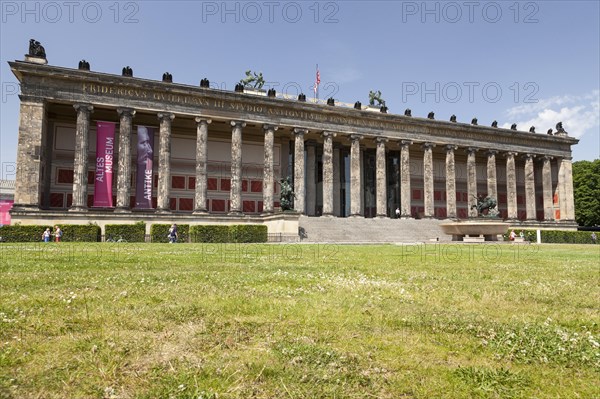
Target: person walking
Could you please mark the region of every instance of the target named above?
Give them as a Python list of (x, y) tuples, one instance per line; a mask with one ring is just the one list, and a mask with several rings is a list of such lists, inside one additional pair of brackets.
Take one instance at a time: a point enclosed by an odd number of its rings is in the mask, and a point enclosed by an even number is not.
[(61, 242), (63, 233), (59, 226), (58, 225), (54, 226), (55, 229), (54, 234), (55, 238), (55, 242)]
[(173, 223), (169, 230), (168, 239), (169, 237), (169, 243), (176, 243), (178, 236), (177, 229), (177, 225)]
[(43, 242), (50, 242), (51, 233), (50, 228), (48, 228), (43, 232), (42, 237)]

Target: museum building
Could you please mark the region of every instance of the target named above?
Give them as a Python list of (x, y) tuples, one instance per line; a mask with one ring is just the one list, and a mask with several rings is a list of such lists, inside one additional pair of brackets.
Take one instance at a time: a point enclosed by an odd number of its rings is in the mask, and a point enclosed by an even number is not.
[[(477, 197), (485, 196), (497, 199), (498, 215), (515, 226), (575, 229), (571, 148), (578, 140), (568, 135), (559, 122), (556, 132), (536, 133), (534, 128), (524, 131), (477, 124), (476, 118), (470, 123), (436, 120), (433, 112), (424, 118), (413, 116), (408, 108), (402, 115), (387, 113), (386, 108), (339, 103), (330, 98), (327, 103), (310, 101), (303, 95), (292, 97), (237, 85), (235, 92), (211, 88), (206, 78), (197, 86), (175, 83), (168, 72), (161, 81), (134, 77), (131, 68), (125, 67), (120, 75), (93, 71), (85, 60), (76, 69), (48, 65), (45, 54), (31, 54), (22, 61), (8, 62), (21, 87), (17, 167), (12, 223), (35, 224), (82, 223), (114, 224), (131, 222), (208, 224), (223, 223), (266, 223), (270, 232), (296, 236), (301, 217), (344, 218), (395, 218), (397, 208), (402, 219), (459, 219), (477, 216)], [(290, 177), (295, 195), (292, 212), (282, 212), (280, 205), (280, 180)]]

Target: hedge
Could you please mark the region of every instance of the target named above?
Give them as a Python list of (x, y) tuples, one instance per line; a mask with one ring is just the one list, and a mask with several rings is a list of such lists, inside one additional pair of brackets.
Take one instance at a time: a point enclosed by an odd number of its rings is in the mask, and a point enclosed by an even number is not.
[(105, 241), (117, 241), (122, 240), (128, 242), (145, 242), (145, 222), (139, 222), (134, 224), (110, 224), (105, 226)]
[(263, 225), (195, 225), (190, 227), (190, 236), (192, 242), (211, 243), (248, 243), (267, 242), (267, 226)]
[[(42, 233), (49, 227), (54, 234), (54, 226), (46, 225), (24, 225), (16, 224), (14, 225), (8, 225), (0, 227), (0, 236), (3, 242), (42, 242)], [(69, 242), (96, 242), (100, 240), (101, 234), (101, 228), (94, 224), (80, 225), (58, 224), (63, 232), (62, 241)], [(51, 241), (54, 241), (55, 237), (51, 236)]]
[[(592, 232), (588, 231), (574, 231), (552, 230), (540, 230), (541, 234), (541, 243), (561, 243), (584, 244), (593, 244), (591, 237)], [(536, 230), (523, 230), (525, 235), (525, 239), (531, 242), (537, 242), (537, 234)], [(600, 237), (600, 233), (595, 234)], [(515, 230), (518, 235), (519, 231)], [(600, 242), (600, 238), (596, 241)]]
[[(153, 224), (150, 230), (151, 242), (161, 243), (165, 243), (169, 242), (167, 235), (172, 224)], [(177, 227), (178, 237), (177, 242), (189, 242), (190, 228), (189, 224), (178, 224)]]

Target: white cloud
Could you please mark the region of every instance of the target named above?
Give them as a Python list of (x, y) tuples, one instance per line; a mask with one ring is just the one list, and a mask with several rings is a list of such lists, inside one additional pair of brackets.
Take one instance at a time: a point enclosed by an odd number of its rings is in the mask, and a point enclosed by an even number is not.
[[(538, 133), (544, 133), (550, 128), (555, 129), (556, 123), (563, 122), (563, 126), (570, 136), (579, 138), (589, 131), (600, 126), (600, 90), (595, 90), (585, 95), (581, 96), (566, 95), (562, 96), (557, 96), (541, 100), (534, 104), (526, 104), (511, 108), (506, 111), (509, 118), (517, 118), (518, 130), (527, 131), (531, 126), (535, 126)], [(509, 128), (512, 123), (505, 123), (502, 127)]]

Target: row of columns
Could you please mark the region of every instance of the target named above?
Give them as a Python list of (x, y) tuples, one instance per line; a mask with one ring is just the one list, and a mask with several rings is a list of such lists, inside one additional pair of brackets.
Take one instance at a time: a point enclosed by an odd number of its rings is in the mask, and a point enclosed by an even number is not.
[[(93, 106), (89, 104), (74, 104), (77, 113), (74, 167), (73, 200), (71, 211), (87, 211), (87, 182), (90, 117), (93, 111)], [(116, 211), (121, 212), (128, 211), (131, 192), (131, 139), (133, 119), (136, 110), (126, 108), (118, 108), (119, 122), (119, 144)], [(171, 145), (172, 122), (175, 117), (174, 113), (158, 113), (159, 127), (159, 141), (157, 207), (158, 212), (169, 212), (170, 183)], [(207, 195), (207, 160), (208, 126), (212, 120), (196, 116), (197, 131), (196, 150), (196, 184), (194, 202), (194, 214), (204, 214), (208, 212), (206, 205)], [(230, 214), (242, 214), (242, 132), (246, 124), (242, 121), (232, 121), (231, 163)], [(265, 133), (263, 183), (263, 212), (271, 214), (274, 210), (274, 161), (273, 157), (274, 141), (274, 132), (279, 128), (273, 125), (265, 124), (263, 128)]]
[[(315, 173), (316, 157), (316, 142), (306, 142), (307, 166), (304, 161), (305, 142), (304, 137), (309, 131), (303, 128), (294, 128), (294, 186), (295, 196), (294, 207), (297, 212), (304, 213), (305, 208), (312, 209), (316, 207)], [(87, 209), (87, 173), (90, 118), (93, 108), (91, 104), (74, 104), (77, 116), (72, 210), (81, 211)], [(129, 108), (118, 108), (119, 122), (119, 150), (117, 184), (117, 211), (128, 211), (130, 192), (132, 121), (136, 111)], [(322, 134), (323, 142), (323, 216), (340, 215), (339, 189), (340, 185), (340, 151), (333, 144), (334, 133), (325, 130)], [(171, 127), (175, 115), (171, 113), (158, 113), (159, 127), (159, 150), (157, 212), (168, 212), (170, 191)], [(208, 126), (212, 120), (202, 117), (196, 117), (197, 130), (196, 151), (196, 185), (194, 201), (194, 213), (199, 214), (207, 213), (207, 158)], [(231, 121), (232, 132), (231, 151), (231, 169), (230, 214), (242, 214), (242, 132), (246, 124), (242, 121)], [(363, 135), (353, 134), (350, 138), (350, 216), (362, 216), (362, 167), (360, 145)], [(273, 158), (274, 134), (278, 127), (270, 124), (264, 124), (263, 212), (270, 213), (274, 211), (274, 162)], [(559, 165), (558, 186), (561, 219), (574, 221), (573, 188), (571, 159), (561, 158)], [(385, 217), (387, 213), (386, 150), (387, 138), (377, 137), (376, 142), (376, 216)], [(414, 143), (409, 140), (400, 140), (401, 218), (411, 218), (410, 158), (408, 147)], [(433, 143), (423, 143), (424, 194), (424, 217), (434, 217)], [(458, 147), (454, 145), (446, 145), (446, 206), (448, 218), (456, 218), (456, 183), (454, 154)], [(534, 154), (524, 154), (526, 219), (536, 220), (534, 168)], [(507, 219), (517, 219), (515, 152), (506, 152), (507, 196)], [(467, 185), (469, 216), (477, 216), (477, 210), (472, 207), (477, 201), (476, 148), (470, 146), (467, 150)], [(544, 220), (553, 220), (553, 197), (550, 156), (543, 156), (542, 178), (544, 213)], [(488, 196), (497, 198), (496, 157), (497, 151), (490, 149), (487, 153), (487, 184)], [(306, 174), (306, 184), (312, 189), (307, 191), (305, 187), (305, 170)]]

